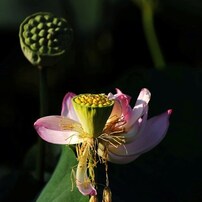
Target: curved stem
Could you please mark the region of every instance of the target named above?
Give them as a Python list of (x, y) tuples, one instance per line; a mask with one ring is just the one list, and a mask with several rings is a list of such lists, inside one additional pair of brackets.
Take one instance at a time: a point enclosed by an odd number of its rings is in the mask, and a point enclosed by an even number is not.
[[(47, 70), (45, 67), (39, 66), (39, 80), (40, 106), (40, 116), (42, 117), (46, 115), (47, 115), (48, 108), (47, 105)], [(39, 136), (38, 139), (38, 144), (37, 142), (38, 148), (37, 160), (36, 171), (37, 179), (38, 179), (40, 183), (44, 183), (45, 158), (45, 143)]]
[(140, 0), (136, 1), (134, 0), (134, 2), (139, 3), (142, 13), (142, 22), (145, 36), (147, 41), (148, 47), (150, 51), (155, 68), (159, 70), (163, 70), (164, 69), (166, 64), (160, 47), (157, 36), (155, 31), (154, 24), (154, 1), (148, 0)]

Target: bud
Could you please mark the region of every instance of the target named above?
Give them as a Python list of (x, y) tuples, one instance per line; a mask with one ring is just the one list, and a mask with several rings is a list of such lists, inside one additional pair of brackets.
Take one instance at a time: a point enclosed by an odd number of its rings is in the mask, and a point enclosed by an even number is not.
[(112, 195), (111, 191), (109, 187), (105, 187), (103, 191), (103, 195), (102, 202), (112, 202)]
[(98, 202), (98, 197), (96, 195), (92, 195), (94, 196), (91, 196), (89, 202)]
[(78, 117), (84, 131), (85, 132), (87, 137), (92, 138), (92, 137), (96, 138), (100, 135), (102, 134), (103, 130), (108, 119), (110, 115), (114, 105), (114, 100), (110, 100), (105, 94), (81, 94), (72, 98), (74, 99), (72, 100), (75, 111)]
[(58, 61), (64, 54), (68, 49), (72, 41), (72, 30), (67, 22), (64, 18), (59, 18), (55, 16), (51, 13), (45, 12), (38, 12), (27, 17), (20, 25), (19, 35), (21, 48), (25, 56), (33, 65), (48, 66), (52, 65)]

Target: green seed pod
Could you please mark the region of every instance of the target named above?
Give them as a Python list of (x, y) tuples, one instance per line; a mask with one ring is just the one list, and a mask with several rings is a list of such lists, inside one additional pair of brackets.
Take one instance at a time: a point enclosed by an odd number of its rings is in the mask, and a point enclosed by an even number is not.
[(40, 38), (39, 40), (39, 44), (41, 47), (45, 46), (47, 42), (45, 38)]
[(21, 48), (25, 56), (33, 65), (46, 66), (50, 66), (56, 63), (68, 50), (71, 44), (72, 40), (73, 31), (72, 29), (64, 18), (60, 18), (55, 16), (51, 13), (47, 12), (39, 12), (29, 16), (20, 24), (19, 35)]
[(37, 34), (33, 34), (31, 38), (33, 41), (38, 41), (38, 35)]
[(32, 25), (26, 24), (25, 24), (23, 28), (25, 29), (23, 30), (30, 30), (31, 26)]
[(42, 15), (37, 15), (35, 18), (36, 21), (39, 22), (44, 22), (45, 19), (44, 18)]
[(53, 47), (54, 46), (54, 42), (52, 40), (48, 40), (48, 47)]
[(56, 24), (60, 21), (59, 20), (58, 18), (53, 18), (53, 24), (56, 25), (58, 25)]
[(37, 24), (37, 20), (36, 22), (34, 18), (31, 18), (28, 22), (29, 25), (33, 27)]
[(47, 30), (44, 29), (40, 30), (41, 31), (37, 34), (41, 37), (46, 37), (46, 31)]
[(28, 31), (27, 30), (23, 32), (23, 36), (24, 38), (28, 38), (32, 36), (32, 34)]
[[(32, 35), (33, 34), (37, 33), (37, 27), (33, 27), (30, 31)], [(27, 31), (29, 31), (28, 29)]]
[(38, 47), (37, 43), (34, 43), (30, 45), (31, 49), (33, 50), (37, 50), (38, 48)]
[(53, 27), (52, 22), (48, 22), (47, 21), (46, 26), (50, 28), (51, 27)]
[(41, 29), (45, 27), (45, 24), (43, 23), (39, 23), (37, 27), (39, 29)]
[(31, 38), (27, 38), (26, 37), (25, 42), (27, 45), (31, 45), (32, 43), (32, 42)]
[(39, 48), (39, 52), (42, 54), (46, 54), (48, 50), (47, 46), (42, 46)]

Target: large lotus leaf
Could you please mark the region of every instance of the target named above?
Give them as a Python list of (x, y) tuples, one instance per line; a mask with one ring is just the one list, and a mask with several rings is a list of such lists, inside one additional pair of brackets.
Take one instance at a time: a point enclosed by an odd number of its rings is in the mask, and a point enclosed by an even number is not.
[[(70, 147), (66, 146), (62, 146), (62, 152), (59, 160), (54, 172), (53, 172), (52, 176), (40, 194), (37, 200), (35, 201), (40, 202), (48, 202), (46, 201), (55, 202), (86, 202), (89, 200), (87, 196), (84, 196), (80, 193), (75, 185), (73, 176), (72, 175), (72, 169), (77, 165), (77, 161), (75, 155), (73, 151)], [(72, 185), (74, 185), (73, 189), (72, 190)]]

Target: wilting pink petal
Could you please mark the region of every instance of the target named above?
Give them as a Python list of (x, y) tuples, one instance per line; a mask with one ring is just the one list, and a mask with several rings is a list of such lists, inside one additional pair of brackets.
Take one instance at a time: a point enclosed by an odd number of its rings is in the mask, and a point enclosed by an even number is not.
[(115, 94), (115, 96), (119, 101), (121, 104), (122, 109), (122, 113), (124, 116), (128, 116), (126, 115), (131, 112), (131, 108), (129, 104), (130, 104), (131, 97), (127, 95), (122, 93), (118, 88), (116, 88), (117, 94)]
[(144, 112), (143, 113), (142, 117), (137, 120), (124, 135), (124, 136), (127, 144), (128, 143), (132, 141), (137, 138), (138, 138), (139, 135), (141, 135), (141, 133), (144, 129), (147, 121), (148, 110), (148, 106), (146, 106), (144, 110), (146, 111)]
[(118, 164), (126, 164), (131, 162), (138, 158), (140, 155), (117, 155), (111, 152), (108, 152), (108, 160), (111, 162)]
[(115, 99), (115, 95), (114, 95), (111, 93), (108, 94), (109, 99), (113, 99), (115, 101), (112, 112), (111, 113), (110, 117), (120, 117), (122, 114), (122, 109), (121, 102), (117, 99)]
[(77, 94), (71, 93), (73, 92), (69, 92), (64, 96), (63, 100), (62, 105), (61, 115), (65, 117), (67, 117), (76, 121), (78, 121), (78, 119), (75, 112), (74, 108), (72, 104), (72, 98)]
[[(118, 161), (117, 158), (124, 159), (125, 156), (126, 157), (134, 156), (139, 155), (146, 152), (150, 150), (158, 144), (160, 143), (160, 142), (164, 137), (167, 131), (169, 124), (169, 117), (171, 113), (171, 110), (168, 110), (168, 111), (160, 115), (153, 117), (147, 121), (143, 131), (131, 142), (127, 144), (122, 145), (116, 148), (116, 147), (111, 146), (108, 148), (111, 153), (115, 155), (116, 155), (117, 159), (115, 160)], [(113, 158), (112, 161), (113, 163)]]
[(114, 99), (115, 103), (111, 114), (111, 117), (115, 116), (118, 117), (125, 116), (126, 121), (128, 119), (127, 115), (131, 113), (132, 110), (129, 104), (131, 97), (127, 95), (122, 93), (117, 87), (116, 89), (117, 93), (113, 95), (114, 94), (110, 93), (108, 95), (109, 98)]
[(128, 119), (128, 121), (126, 125), (126, 128), (130, 128), (132, 124), (133, 125), (143, 114), (143, 113), (147, 113), (148, 108), (147, 107), (148, 104), (150, 100), (151, 96), (151, 94), (149, 90), (145, 88), (143, 88), (140, 93), (137, 99), (136, 103), (134, 107), (131, 116), (130, 114), (130, 119)]
[[(47, 116), (37, 120), (34, 124), (34, 126), (41, 138), (50, 143), (61, 144), (77, 144), (82, 142), (83, 141), (82, 138), (79, 137), (80, 131), (80, 124), (73, 120), (60, 116)], [(69, 127), (70, 125), (72, 128), (72, 130), (65, 130), (65, 127)], [(69, 124), (68, 126), (65, 124)]]

